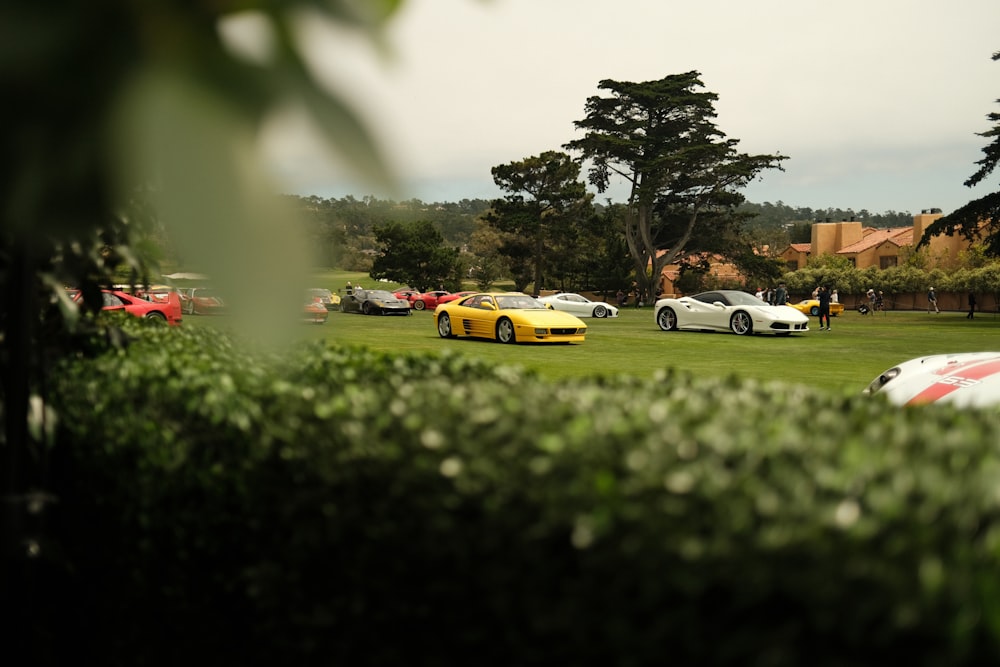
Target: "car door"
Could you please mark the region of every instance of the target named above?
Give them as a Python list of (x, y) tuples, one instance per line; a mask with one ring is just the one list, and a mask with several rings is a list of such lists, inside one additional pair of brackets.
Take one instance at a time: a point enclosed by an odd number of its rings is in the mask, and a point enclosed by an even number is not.
[(490, 295), (479, 295), (468, 300), (456, 307), (460, 318), (459, 326), (465, 335), (478, 337), (493, 338), (498, 306)]
[(564, 294), (557, 297), (561, 303), (559, 310), (563, 310), (570, 313), (578, 316), (583, 315), (590, 315), (589, 303), (584, 298), (574, 294)]
[(716, 305), (718, 303), (727, 304), (728, 302), (720, 292), (707, 292), (693, 296), (689, 314), (689, 322), (698, 328), (711, 329), (727, 329), (729, 325), (729, 315), (727, 307)]

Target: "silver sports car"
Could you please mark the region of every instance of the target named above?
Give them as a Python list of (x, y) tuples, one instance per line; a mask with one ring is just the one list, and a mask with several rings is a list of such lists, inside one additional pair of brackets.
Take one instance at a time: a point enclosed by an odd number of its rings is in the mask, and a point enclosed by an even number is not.
[(737, 290), (716, 290), (679, 298), (666, 298), (658, 300), (654, 305), (655, 321), (662, 330), (730, 331), (738, 335), (749, 335), (755, 333), (772, 333), (781, 336), (808, 331), (808, 316), (787, 305), (770, 305), (753, 295)]
[(883, 395), (892, 403), (899, 405), (914, 405), (934, 402), (951, 404), (964, 407), (976, 407), (1000, 404), (1000, 351), (943, 354), (920, 357), (903, 362), (887, 370), (874, 379), (865, 390), (866, 395)]

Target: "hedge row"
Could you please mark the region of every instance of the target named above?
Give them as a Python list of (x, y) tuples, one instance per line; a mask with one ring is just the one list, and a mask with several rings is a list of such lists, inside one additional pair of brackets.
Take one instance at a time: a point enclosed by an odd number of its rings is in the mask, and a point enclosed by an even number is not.
[(935, 407), (902, 410), (854, 396), (837, 396), (786, 385), (694, 378), (664, 370), (654, 381), (609, 378), (554, 384), (512, 367), (494, 368), (459, 355), (416, 356), (314, 346), (271, 358), (209, 329), (170, 331), (142, 327), (128, 349), (70, 362), (61, 371), (53, 402), (58, 412), (58, 537), (63, 577), (50, 581), (57, 604), (38, 632), (65, 638), (59, 645), (75, 660), (98, 657), (103, 665), (174, 665), (193, 658), (243, 665), (735, 665), (996, 664), (1000, 659), (1000, 464), (997, 414)]

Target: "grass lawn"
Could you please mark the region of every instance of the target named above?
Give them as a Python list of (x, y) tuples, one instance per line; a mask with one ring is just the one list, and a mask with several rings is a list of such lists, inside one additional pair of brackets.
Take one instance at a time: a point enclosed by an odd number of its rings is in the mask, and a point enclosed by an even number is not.
[[(723, 376), (733, 374), (740, 377), (791, 382), (847, 393), (859, 391), (881, 372), (905, 359), (926, 354), (1000, 349), (1000, 318), (991, 313), (980, 313), (970, 322), (962, 311), (931, 314), (921, 311), (892, 312), (863, 316), (853, 310), (833, 319), (832, 331), (818, 331), (816, 318), (811, 318), (811, 332), (782, 338), (766, 335), (742, 337), (724, 333), (661, 332), (654, 322), (652, 308), (625, 308), (618, 319), (588, 320), (587, 342), (577, 345), (528, 345), (506, 346), (494, 342), (465, 339), (443, 340), (437, 335), (431, 311), (415, 312), (409, 316), (369, 316), (332, 312), (326, 325), (302, 325), (301, 336), (310, 339), (323, 339), (335, 344), (364, 346), (379, 351), (439, 352), (445, 350), (532, 369), (554, 381), (586, 376), (625, 374), (649, 378), (656, 370), (671, 367), (703, 375)], [(184, 326), (224, 325), (226, 318), (186, 316)], [(341, 274), (316, 285), (336, 289), (352, 274)], [(359, 273), (353, 280), (369, 286), (373, 281)]]

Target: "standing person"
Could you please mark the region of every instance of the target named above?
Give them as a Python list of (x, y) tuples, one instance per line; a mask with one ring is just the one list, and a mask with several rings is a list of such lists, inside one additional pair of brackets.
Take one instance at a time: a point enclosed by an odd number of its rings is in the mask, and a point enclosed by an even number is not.
[(875, 311), (884, 311), (884, 291), (880, 290), (876, 296), (875, 305)]
[(825, 287), (821, 286), (817, 290), (817, 298), (819, 302), (819, 316), (820, 330), (824, 330), (824, 319), (826, 324), (825, 328), (828, 332), (830, 329), (830, 293)]
[(927, 295), (928, 303), (928, 314), (933, 307), (934, 313), (940, 313), (937, 302), (937, 296), (933, 285), (929, 290)]
[(618, 305), (619, 308), (623, 308), (627, 301), (627, 295), (622, 289), (618, 289), (616, 296)]
[(780, 282), (778, 287), (776, 291), (774, 301), (775, 305), (786, 305), (788, 300), (788, 296), (786, 287), (784, 282)]
[(869, 301), (869, 306), (872, 312), (874, 312), (876, 303), (876, 294), (873, 288), (869, 288), (866, 294)]
[(835, 304), (840, 302), (839, 301), (839, 296), (838, 291), (835, 287), (832, 291), (831, 296), (831, 303)]
[(351, 281), (348, 281), (346, 285), (346, 294), (348, 295), (352, 295), (353, 293), (353, 287)]
[(974, 312), (977, 302), (976, 297), (974, 293), (970, 291), (968, 295), (968, 299), (969, 311), (967, 315), (967, 319), (974, 319)]

